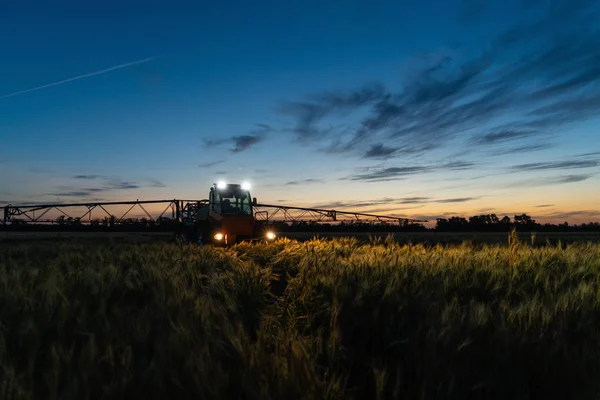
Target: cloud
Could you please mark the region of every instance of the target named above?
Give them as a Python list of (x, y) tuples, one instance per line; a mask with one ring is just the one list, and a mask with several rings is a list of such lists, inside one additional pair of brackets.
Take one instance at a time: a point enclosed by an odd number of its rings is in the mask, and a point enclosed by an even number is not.
[(466, 197), (462, 198), (452, 198), (446, 199), (436, 200), (437, 203), (461, 203), (471, 201), (476, 199), (478, 198), (472, 197)]
[(554, 183), (571, 183), (580, 182), (588, 179), (594, 175), (567, 175), (569, 176), (564, 176), (560, 178), (555, 179)]
[(134, 182), (122, 181), (109, 181), (105, 187), (106, 190), (122, 190), (133, 189), (137, 189), (141, 187), (140, 185)]
[(364, 155), (365, 158), (386, 158), (392, 155), (400, 149), (396, 147), (387, 147), (380, 143), (372, 144), (370, 148)]
[(406, 197), (408, 198), (404, 198), (398, 199), (398, 203), (401, 204), (420, 204), (429, 202), (430, 198), (428, 197)]
[[(267, 135), (273, 130), (270, 126), (263, 124), (257, 124), (257, 128), (247, 134), (218, 139), (208, 139), (204, 141), (206, 147), (214, 147), (229, 143), (230, 143), (234, 146), (228, 150), (231, 152), (236, 153), (242, 152), (265, 140)], [(216, 163), (208, 166), (218, 165)]]
[[(462, 203), (478, 199), (478, 197), (450, 198), (446, 199), (436, 199), (428, 197), (414, 197), (392, 198), (387, 198), (383, 198), (370, 200), (350, 201), (340, 201), (327, 203), (314, 206), (314, 208), (334, 209), (337, 208), (354, 208), (369, 207), (381, 205), (395, 206), (393, 210), (402, 210), (420, 208), (429, 203)], [(396, 206), (412, 205), (414, 204), (419, 205), (416, 207), (398, 207)]]
[(0, 95), (0, 99), (7, 98), (31, 92), (64, 84), (70, 82), (90, 77), (107, 73), (113, 71), (153, 61), (158, 57), (149, 57), (142, 59), (126, 63), (121, 64), (105, 69), (77, 76), (52, 83), (39, 86), (28, 89), (15, 92), (3, 95)]
[(404, 177), (432, 171), (432, 167), (420, 166), (411, 166), (409, 167), (392, 167), (381, 169), (377, 171), (371, 173), (363, 174), (359, 174), (352, 177), (351, 180), (378, 181), (385, 179), (400, 179)]
[[(408, 210), (412, 210), (419, 209), (424, 207), (424, 205), (420, 205), (413, 207), (380, 207), (361, 209), (357, 212), (368, 214), (374, 214), (382, 216), (386, 216), (400, 218), (407, 218), (406, 213), (400, 213)], [(347, 210), (351, 212), (355, 210)]]
[(76, 175), (72, 177), (72, 179), (83, 180), (89, 180), (104, 179), (105, 177), (101, 175)]
[(378, 182), (382, 180), (398, 180), (403, 179), (409, 176), (445, 170), (463, 170), (470, 169), (476, 165), (473, 163), (462, 161), (456, 161), (443, 164), (434, 165), (416, 166), (390, 167), (377, 169), (372, 172), (357, 174), (349, 178), (352, 180), (361, 181)]
[(494, 130), (488, 133), (474, 137), (473, 140), (474, 143), (480, 145), (494, 144), (502, 142), (511, 141), (524, 138), (527, 138), (538, 134), (538, 130), (528, 129), (501, 129), (499, 130)]
[(86, 191), (72, 191), (70, 192), (65, 192), (55, 193), (52, 195), (59, 197), (86, 197), (90, 195), (90, 193)]
[[(415, 56), (405, 61), (399, 88), (376, 83), (358, 85), (353, 89), (322, 92), (298, 100), (285, 102), (276, 110), (289, 120), (292, 128), (286, 130), (297, 141), (322, 151), (341, 156), (353, 155), (359, 158), (387, 158), (403, 156), (418, 157), (431, 150), (438, 149), (460, 140), (466, 142), (465, 151), (493, 150), (497, 146), (515, 142), (515, 152), (541, 151), (539, 144), (522, 144), (526, 140), (546, 138), (560, 132), (566, 125), (596, 117), (600, 111), (600, 38), (598, 13), (595, 0), (578, 0), (575, 6), (571, 0), (555, 0), (551, 2), (532, 3), (524, 23), (510, 27), (476, 51), (469, 50), (443, 49)], [(474, 3), (465, 8), (472, 9)]]
[(584, 181), (595, 175), (592, 174), (577, 174), (573, 175), (569, 175), (554, 177), (544, 178), (530, 179), (510, 184), (509, 187), (532, 187), (553, 185), (562, 184), (575, 183)]
[(523, 164), (517, 165), (510, 167), (510, 170), (517, 172), (524, 171), (535, 171), (550, 170), (559, 169), (563, 170), (572, 169), (577, 169), (592, 168), (600, 166), (600, 161), (596, 160), (571, 160), (569, 161), (563, 161), (543, 162)]
[(118, 177), (91, 174), (89, 175), (77, 175), (70, 177), (74, 180), (93, 181), (101, 181), (97, 187), (89, 186), (78, 187), (78, 185), (72, 186), (60, 186), (56, 188), (57, 192), (47, 193), (43, 195), (59, 197), (89, 197), (101, 193), (118, 191), (139, 189), (143, 187), (166, 187), (165, 184), (155, 179), (149, 179), (146, 185), (131, 181), (125, 181)]
[(545, 208), (554, 206), (554, 204), (543, 204), (541, 205), (537, 205), (534, 207), (539, 208)]
[[(363, 208), (368, 207), (373, 207), (383, 205), (388, 205), (392, 206), (397, 203), (392, 201), (379, 199), (380, 200), (370, 200), (350, 202), (341, 202), (339, 201), (326, 203), (310, 206), (310, 208), (333, 210), (342, 210), (359, 212), (363, 213), (368, 212)], [(407, 210), (421, 208), (425, 205), (418, 205), (407, 207), (403, 206), (387, 207), (386, 210), (390, 210), (392, 209), (396, 211), (403, 210)]]
[(224, 163), (226, 161), (222, 160), (218, 160), (216, 161), (208, 162), (199, 164), (198, 167), (201, 168), (210, 168)]
[(289, 181), (284, 184), (288, 186), (293, 185), (307, 184), (318, 183), (323, 183), (324, 181), (323, 179), (311, 178), (307, 178), (309, 179), (299, 180)]
[(235, 145), (231, 152), (235, 153), (244, 151), (263, 140), (262, 136), (254, 135), (242, 135), (240, 136), (236, 136), (232, 138)]
[(415, 200), (422, 199), (426, 200), (428, 198), (389, 198), (385, 197), (387, 198), (382, 198), (370, 200), (340, 201), (336, 201), (327, 203), (319, 204), (311, 206), (312, 208), (329, 209), (357, 208), (365, 207), (369, 207), (381, 205), (408, 204), (417, 204), (421, 203)]
[(226, 143), (230, 141), (232, 139), (205, 139), (204, 141), (205, 147), (214, 147), (219, 146)]
[(377, 83), (373, 84), (369, 84), (355, 90), (347, 91), (332, 91), (315, 94), (311, 96), (305, 101), (287, 101), (280, 105), (277, 110), (281, 115), (292, 117), (295, 121), (295, 127), (290, 131), (300, 140), (317, 139), (321, 136), (325, 136), (332, 131), (326, 128), (317, 128), (315, 125), (326, 117), (332, 114), (339, 114), (345, 111), (350, 111), (354, 110), (379, 99), (385, 94), (385, 90), (381, 84)]
[(600, 221), (600, 210), (578, 210), (576, 211), (559, 211), (543, 215), (543, 219), (548, 220), (567, 220), (575, 218), (585, 218), (589, 222), (594, 221), (592, 220)]
[(162, 182), (155, 179), (150, 179), (150, 183), (149, 186), (152, 187), (166, 187), (167, 185)]
[(591, 152), (587, 153), (579, 154), (573, 157), (591, 157), (600, 156), (600, 151), (596, 152)]
[(546, 150), (550, 148), (554, 147), (554, 145), (547, 143), (543, 143), (541, 144), (536, 144), (519, 146), (493, 152), (492, 155), (496, 156), (510, 154), (525, 153)]

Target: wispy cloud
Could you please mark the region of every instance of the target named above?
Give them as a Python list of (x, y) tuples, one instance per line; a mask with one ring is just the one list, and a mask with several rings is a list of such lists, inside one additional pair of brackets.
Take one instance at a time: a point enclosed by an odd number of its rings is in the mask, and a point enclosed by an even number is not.
[[(84, 185), (58, 186), (55, 192), (43, 194), (47, 196), (64, 197), (84, 197), (88, 198), (101, 193), (139, 189), (145, 187), (166, 187), (165, 183), (153, 178), (148, 179), (146, 183), (140, 183), (133, 181), (122, 180), (120, 177), (94, 174), (81, 174), (70, 177), (75, 181), (89, 181)], [(96, 183), (97, 186), (92, 185)]]
[(325, 181), (323, 179), (313, 178), (309, 178), (307, 179), (299, 180), (289, 181), (285, 183), (285, 185), (290, 186), (296, 185), (307, 184), (322, 183)]
[(463, 52), (447, 49), (413, 57), (406, 61), (400, 90), (377, 83), (359, 85), (353, 89), (324, 91), (298, 100), (285, 102), (277, 109), (280, 114), (290, 119), (291, 127), (288, 131), (299, 142), (333, 154), (352, 155), (362, 158), (385, 158), (405, 156), (417, 156), (460, 140), (467, 144), (464, 151), (488, 150), (513, 142), (515, 152), (538, 151), (548, 147), (521, 143), (527, 140), (548, 138), (569, 124), (595, 117), (600, 111), (600, 34), (598, 30), (598, 13), (596, 0), (578, 0), (576, 6), (569, 0), (556, 0), (551, 2), (539, 2), (528, 11), (537, 14), (525, 23), (510, 27), (477, 51)]
[[(364, 207), (369, 207), (385, 205), (391, 210), (392, 205), (394, 210), (405, 210), (419, 208), (423, 207), (427, 204), (432, 203), (462, 203), (478, 199), (478, 197), (448, 198), (446, 199), (437, 199), (429, 197), (414, 197), (392, 198), (387, 197), (378, 199), (354, 201), (338, 201), (320, 204), (314, 206), (315, 208), (334, 209), (354, 208), (357, 209)], [(407, 205), (411, 205), (411, 207), (404, 207)]]
[(263, 137), (256, 135), (242, 135), (240, 136), (236, 136), (232, 138), (233, 142), (234, 142), (234, 146), (231, 150), (231, 152), (236, 153), (246, 150), (263, 140)]
[(591, 152), (587, 153), (579, 154), (573, 157), (591, 157), (600, 156), (600, 151), (596, 152)]
[(476, 199), (478, 198), (472, 197), (465, 197), (461, 198), (453, 198), (437, 200), (436, 202), (439, 203), (461, 203), (471, 201)]
[(233, 148), (230, 148), (230, 152), (235, 153), (242, 152), (265, 140), (268, 134), (273, 130), (270, 126), (263, 124), (258, 124), (256, 129), (244, 135), (232, 136), (228, 138), (212, 139), (208, 139), (204, 141), (205, 147), (214, 147), (229, 143), (233, 144)]
[(544, 218), (555, 219), (560, 219), (567, 220), (574, 217), (581, 217), (585, 218), (589, 221), (594, 219), (600, 222), (600, 210), (578, 210), (576, 211), (559, 211), (552, 213), (544, 215)]
[(115, 180), (111, 180), (113, 181), (109, 181), (105, 186), (104, 189), (109, 190), (118, 190), (137, 189), (141, 187), (140, 185), (134, 182)]
[(55, 193), (51, 194), (54, 196), (61, 197), (86, 197), (90, 195), (90, 193), (85, 191), (72, 191), (68, 192), (63, 192)]
[(404, 198), (398, 199), (398, 203), (401, 204), (420, 204), (429, 202), (431, 199), (428, 197), (406, 197), (408, 198)]
[(544, 162), (523, 164), (517, 165), (510, 167), (510, 170), (515, 171), (537, 171), (548, 170), (561, 169), (559, 170), (577, 169), (592, 168), (600, 166), (600, 161), (596, 160), (570, 160), (568, 161), (562, 161)]
[(369, 149), (364, 155), (365, 158), (371, 158), (376, 159), (381, 158), (385, 159), (393, 155), (400, 149), (397, 147), (388, 147), (380, 143), (371, 145)]
[(107, 73), (113, 71), (153, 61), (159, 57), (149, 57), (142, 59), (126, 63), (121, 64), (105, 69), (77, 76), (59, 81), (15, 92), (3, 95), (0, 95), (0, 99), (7, 98), (23, 94), (48, 88), (83, 79)]
[(498, 129), (482, 135), (476, 136), (473, 139), (473, 143), (480, 145), (484, 145), (493, 144), (516, 140), (530, 137), (538, 134), (538, 130), (528, 129), (520, 129), (516, 128), (514, 129)]
[(356, 174), (349, 179), (359, 181), (378, 182), (384, 180), (399, 180), (404, 179), (409, 176), (434, 172), (442, 170), (448, 171), (449, 170), (464, 170), (473, 168), (476, 164), (462, 161), (456, 161), (443, 164), (425, 165), (420, 166), (416, 165), (411, 166), (393, 167), (382, 168), (376, 169), (370, 172)]
[(150, 183), (149, 186), (152, 187), (166, 187), (167, 185), (162, 182), (155, 179), (150, 179)]
[(103, 175), (76, 175), (72, 177), (73, 179), (84, 180), (93, 180), (105, 178), (104, 177)]
[(547, 143), (543, 143), (541, 144), (535, 144), (519, 146), (497, 151), (492, 152), (492, 156), (493, 155), (497, 156), (502, 155), (533, 152), (545, 150), (552, 148), (554, 145)]
[(537, 205), (534, 207), (539, 208), (546, 208), (554, 206), (554, 204), (540, 204), (542, 205)]
[(576, 174), (572, 175), (567, 175), (563, 176), (542, 178), (530, 179), (525, 180), (512, 183), (507, 186), (509, 187), (532, 187), (554, 185), (573, 183), (581, 182), (587, 180), (593, 176), (593, 174)]
[(212, 168), (213, 167), (224, 163), (226, 161), (222, 160), (216, 160), (218, 161), (207, 162), (199, 164), (198, 167), (204, 169)]

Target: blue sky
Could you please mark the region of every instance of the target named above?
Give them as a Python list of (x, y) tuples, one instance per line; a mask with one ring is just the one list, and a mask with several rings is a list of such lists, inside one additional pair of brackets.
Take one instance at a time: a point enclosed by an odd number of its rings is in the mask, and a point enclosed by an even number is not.
[(0, 5), (0, 140), (0, 202), (60, 202), (170, 198), (205, 198), (209, 185), (221, 178), (231, 181), (251, 180), (258, 200), (294, 205), (316, 205), (419, 217), (495, 212), (502, 215), (526, 212), (541, 220), (600, 221), (600, 118), (600, 25), (599, 6), (590, 0), (479, 1), (473, 0), (407, 2), (378, 0), (326, 1), (204, 2), (110, 1), (90, 5), (77, 1), (40, 2), (26, 1)]

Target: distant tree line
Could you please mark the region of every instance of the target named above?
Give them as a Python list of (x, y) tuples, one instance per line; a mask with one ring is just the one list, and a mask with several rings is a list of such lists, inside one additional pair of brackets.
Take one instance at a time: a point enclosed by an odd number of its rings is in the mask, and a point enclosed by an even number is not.
[(512, 219), (506, 215), (501, 219), (495, 214), (488, 214), (469, 217), (468, 219), (463, 217), (438, 218), (436, 225), (432, 230), (443, 232), (508, 232), (514, 228), (518, 231), (562, 232), (583, 231), (600, 231), (600, 223), (596, 222), (585, 223), (578, 225), (571, 225), (567, 222), (559, 224), (551, 224), (549, 223), (541, 224), (537, 222), (530, 216), (526, 214), (515, 215)]

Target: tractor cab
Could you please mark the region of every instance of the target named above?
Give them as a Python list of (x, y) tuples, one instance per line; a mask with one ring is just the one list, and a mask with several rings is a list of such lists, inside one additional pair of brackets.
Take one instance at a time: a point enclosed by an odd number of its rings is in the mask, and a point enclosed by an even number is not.
[(227, 244), (234, 243), (240, 240), (249, 239), (254, 236), (254, 220), (253, 207), (256, 203), (256, 199), (251, 198), (249, 185), (219, 183), (212, 186), (209, 195), (209, 205), (208, 210), (209, 218), (212, 222), (213, 230), (211, 236), (216, 240)]
[(224, 215), (228, 216), (232, 215), (253, 217), (253, 206), (256, 202), (251, 199), (248, 185), (218, 183), (213, 185), (210, 190), (209, 199), (210, 214), (216, 219), (220, 219)]

